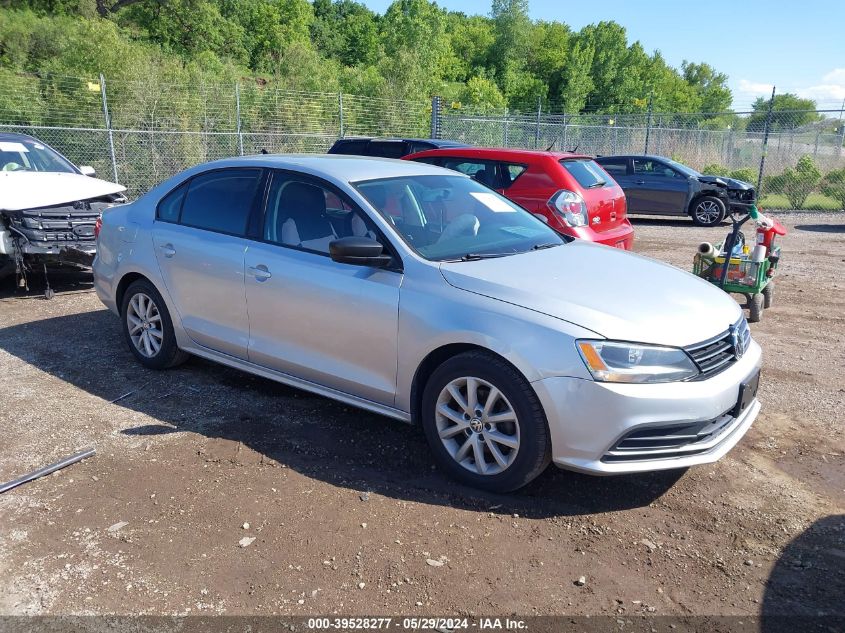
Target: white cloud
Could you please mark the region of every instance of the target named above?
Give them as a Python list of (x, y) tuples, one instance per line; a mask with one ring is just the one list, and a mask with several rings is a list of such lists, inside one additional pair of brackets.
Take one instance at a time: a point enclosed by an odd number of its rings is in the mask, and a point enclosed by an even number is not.
[(770, 95), (772, 90), (772, 84), (754, 82), (744, 79), (739, 79), (737, 91), (747, 96), (753, 96)]
[(826, 74), (822, 78), (822, 83), (817, 84), (807, 87), (800, 88), (796, 91), (799, 96), (813, 99), (821, 106), (837, 102), (841, 102), (845, 97), (845, 68), (837, 68)]

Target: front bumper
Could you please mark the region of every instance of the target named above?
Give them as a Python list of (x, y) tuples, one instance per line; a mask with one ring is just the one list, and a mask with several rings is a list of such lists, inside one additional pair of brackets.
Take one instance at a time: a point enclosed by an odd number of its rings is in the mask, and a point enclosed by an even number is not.
[[(632, 473), (681, 468), (717, 461), (743, 437), (762, 407), (756, 399), (736, 418), (725, 420), (725, 414), (736, 405), (741, 384), (758, 371), (761, 361), (761, 349), (753, 340), (746, 353), (728, 369), (710, 379), (699, 381), (643, 385), (595, 382), (578, 378), (552, 377), (532, 383), (546, 413), (552, 439), (552, 460), (560, 467), (599, 475)], [(622, 439), (637, 431), (721, 420), (727, 422), (718, 432), (700, 442), (639, 459), (614, 460), (612, 452)]]

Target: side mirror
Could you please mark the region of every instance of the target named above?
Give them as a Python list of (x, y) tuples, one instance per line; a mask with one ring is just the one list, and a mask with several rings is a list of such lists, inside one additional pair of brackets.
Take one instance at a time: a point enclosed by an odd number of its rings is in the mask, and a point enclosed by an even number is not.
[(367, 237), (349, 236), (332, 241), (329, 245), (329, 253), (332, 260), (336, 262), (354, 265), (376, 267), (383, 267), (391, 263), (391, 256), (383, 254), (383, 246), (377, 241)]
[(91, 166), (83, 165), (78, 167), (82, 175), (92, 177), (96, 177), (96, 170)]

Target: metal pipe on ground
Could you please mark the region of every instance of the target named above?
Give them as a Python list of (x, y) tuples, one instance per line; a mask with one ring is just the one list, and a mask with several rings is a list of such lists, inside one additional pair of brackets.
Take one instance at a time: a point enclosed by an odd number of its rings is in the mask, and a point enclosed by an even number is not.
[(8, 491), (20, 485), (47, 475), (87, 458), (93, 456), (97, 451), (92, 447), (79, 452), (54, 463), (31, 472), (13, 480), (0, 484), (0, 494)]

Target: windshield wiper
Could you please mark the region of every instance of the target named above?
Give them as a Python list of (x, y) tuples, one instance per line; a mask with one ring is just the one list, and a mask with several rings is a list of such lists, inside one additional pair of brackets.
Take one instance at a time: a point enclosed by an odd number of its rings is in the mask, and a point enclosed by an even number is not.
[(494, 258), (505, 257), (514, 253), (467, 253), (461, 257), (459, 261), (473, 261), (477, 260)]
[(556, 243), (543, 243), (532, 246), (531, 249), (532, 251), (541, 250), (558, 246), (562, 245), (561, 241)]
[(601, 181), (597, 181), (590, 185), (589, 186), (590, 189), (595, 188), (602, 187), (607, 184), (605, 180), (599, 180)]

